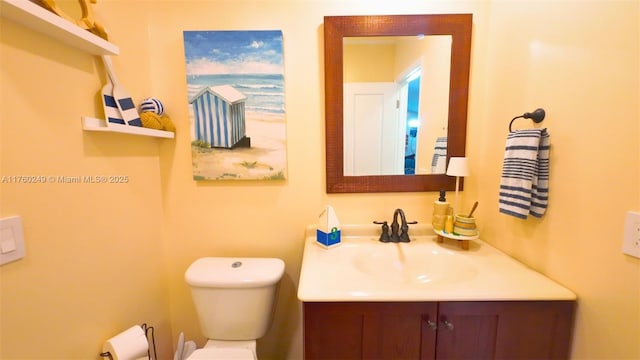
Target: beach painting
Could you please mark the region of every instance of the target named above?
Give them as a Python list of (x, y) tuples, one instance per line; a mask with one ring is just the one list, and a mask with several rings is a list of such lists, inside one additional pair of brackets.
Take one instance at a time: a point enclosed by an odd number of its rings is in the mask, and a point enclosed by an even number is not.
[(281, 31), (183, 31), (187, 88), (186, 102), (189, 111), (191, 138), (193, 180), (285, 180), (287, 175), (283, 59), (283, 39)]

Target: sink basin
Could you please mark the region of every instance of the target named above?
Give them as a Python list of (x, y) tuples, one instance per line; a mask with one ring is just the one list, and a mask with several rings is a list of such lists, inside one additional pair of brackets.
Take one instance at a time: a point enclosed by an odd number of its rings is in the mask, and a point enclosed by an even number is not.
[(448, 283), (469, 280), (477, 275), (477, 268), (468, 260), (452, 251), (444, 249), (435, 249), (431, 246), (426, 246), (424, 242), (410, 244), (403, 243), (391, 244), (382, 244), (383, 246), (374, 246), (372, 251), (359, 251), (353, 255), (353, 264), (356, 269), (366, 276), (370, 276), (379, 281), (408, 284), (429, 285), (444, 282)]
[(548, 300), (576, 300), (574, 293), (496, 249), (479, 239), (472, 240), (468, 250), (460, 249), (455, 240), (447, 239), (441, 244), (430, 226), (418, 224), (411, 227), (409, 231), (411, 243), (383, 243), (379, 241), (380, 227), (375, 225), (342, 225), (342, 241), (340, 245), (328, 249), (316, 244), (316, 227), (312, 224), (307, 229), (297, 297), (303, 301), (445, 301)]

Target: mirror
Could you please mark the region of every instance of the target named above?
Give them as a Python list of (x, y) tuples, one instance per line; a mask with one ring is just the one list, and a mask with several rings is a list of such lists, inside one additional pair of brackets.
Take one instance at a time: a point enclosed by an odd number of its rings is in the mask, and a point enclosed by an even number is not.
[(420, 35), (414, 36), (364, 37), (347, 37), (343, 39), (343, 84), (344, 176), (379, 175), (442, 174), (445, 170), (451, 52), (451, 35)]
[[(375, 192), (405, 192), (455, 190), (455, 179), (442, 174), (448, 157), (465, 155), (467, 108), (472, 18), (472, 14), (442, 15), (340, 16), (324, 17), (325, 63), (326, 171), (328, 193)], [(387, 52), (376, 47), (403, 46), (410, 42), (424, 44), (428, 42), (436, 42), (441, 50), (436, 62), (424, 60), (432, 55), (404, 56), (407, 52), (395, 51), (395, 58), (404, 57), (403, 61), (396, 60), (393, 65), (382, 65), (374, 69), (375, 73), (391, 72), (384, 81), (376, 82), (393, 84), (395, 97), (390, 106), (399, 109), (400, 117), (394, 114), (396, 122), (390, 125), (382, 121), (384, 112), (371, 105), (372, 97), (355, 101), (345, 100), (345, 94), (352, 94), (351, 83), (365, 83), (355, 73), (372, 64), (380, 63)], [(410, 83), (415, 69), (420, 69), (419, 106), (423, 110), (418, 120), (420, 126), (415, 134), (407, 122), (407, 114), (414, 110), (404, 92), (411, 93), (410, 86), (402, 87), (403, 83)], [(360, 160), (352, 144), (364, 142), (376, 147), (360, 152), (381, 153), (380, 158), (388, 157), (391, 165), (381, 167), (377, 158), (374, 165), (368, 165)], [(357, 66), (351, 66), (354, 56), (351, 47), (368, 47), (378, 56), (366, 55), (367, 51), (360, 51), (361, 56), (369, 60)], [(414, 171), (406, 170), (407, 159), (412, 153), (415, 139)], [(360, 114), (355, 121), (344, 112)], [(445, 140), (446, 151), (439, 140)]]

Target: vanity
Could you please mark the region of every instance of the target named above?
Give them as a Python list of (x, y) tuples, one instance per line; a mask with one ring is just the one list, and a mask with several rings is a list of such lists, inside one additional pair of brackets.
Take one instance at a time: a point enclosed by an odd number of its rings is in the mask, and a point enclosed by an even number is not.
[[(460, 248), (456, 239), (438, 237), (431, 227), (419, 224), (410, 226), (408, 243), (384, 243), (379, 241), (381, 230), (378, 225), (342, 225), (342, 244), (328, 249), (316, 244), (316, 226), (307, 229), (297, 297), (303, 302), (305, 359), (475, 359), (569, 359), (576, 303), (574, 293), (478, 239), (469, 240)], [(444, 173), (444, 164), (452, 157), (465, 156), (467, 111), (473, 19), (471, 14), (429, 14), (425, 15), (326, 16), (324, 20), (324, 54), (327, 193), (421, 192), (458, 189), (455, 181)], [(387, 99), (378, 82), (397, 86), (398, 99), (374, 101), (370, 98)], [(417, 111), (410, 111), (410, 86), (419, 82), (420, 93)], [(387, 54), (392, 54), (392, 62), (377, 65), (364, 76), (359, 70)], [(385, 79), (369, 79), (390, 69), (395, 71)], [(384, 116), (390, 108), (395, 116)], [(365, 60), (354, 66), (356, 57)]]
[(297, 298), (303, 302), (305, 359), (449, 359), (453, 358), (482, 359), (569, 359), (576, 303), (576, 294), (478, 239), (471, 242), (468, 250), (463, 250), (451, 239), (440, 243), (429, 225), (413, 225), (409, 231), (411, 243), (383, 243), (379, 241), (380, 229), (377, 225), (348, 225), (342, 227), (342, 243), (337, 247), (326, 249), (316, 243), (316, 226), (307, 229)]

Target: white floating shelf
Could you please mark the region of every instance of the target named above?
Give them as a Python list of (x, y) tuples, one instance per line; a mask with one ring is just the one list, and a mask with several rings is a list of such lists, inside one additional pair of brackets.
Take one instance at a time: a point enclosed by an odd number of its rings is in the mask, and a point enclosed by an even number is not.
[(17, 23), (55, 39), (59, 41), (80, 49), (91, 54), (100, 55), (119, 55), (119, 47), (62, 18), (28, 0), (0, 0), (0, 16), (4, 18)]
[(91, 131), (112, 132), (154, 137), (165, 138), (174, 138), (174, 132), (165, 131), (147, 128), (113, 123), (108, 123), (104, 120), (90, 117), (82, 117), (82, 125), (84, 130)]

